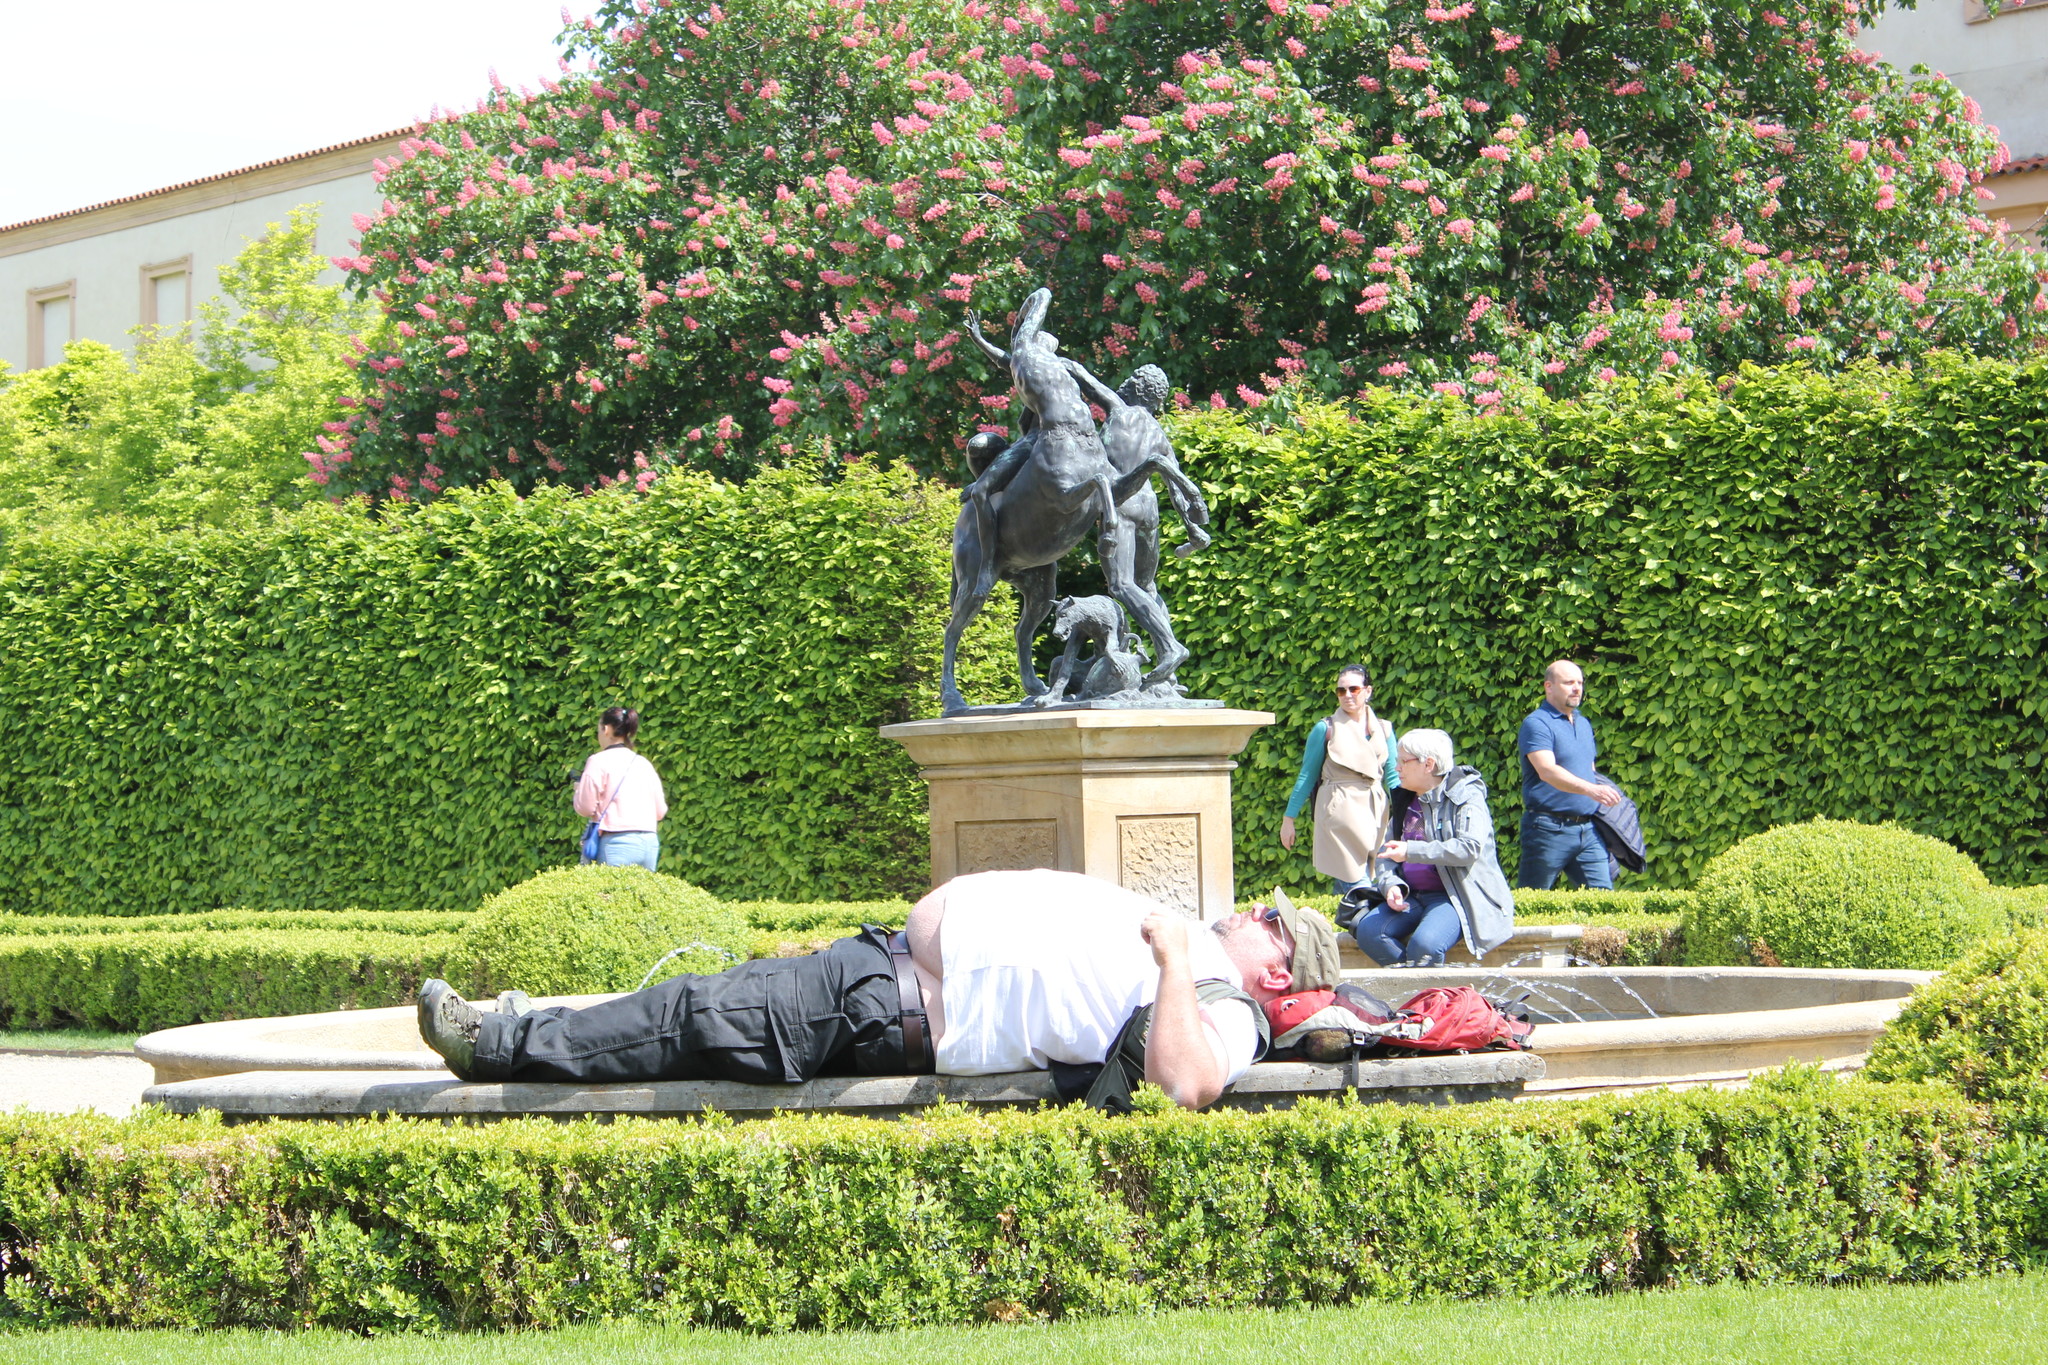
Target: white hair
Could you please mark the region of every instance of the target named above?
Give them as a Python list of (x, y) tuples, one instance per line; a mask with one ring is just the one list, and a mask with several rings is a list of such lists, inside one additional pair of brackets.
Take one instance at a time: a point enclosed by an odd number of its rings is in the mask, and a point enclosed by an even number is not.
[(1453, 764), (1453, 750), (1451, 741), (1447, 733), (1439, 729), (1414, 729), (1401, 734), (1398, 739), (1397, 752), (1400, 756), (1431, 762), (1438, 777), (1446, 776)]

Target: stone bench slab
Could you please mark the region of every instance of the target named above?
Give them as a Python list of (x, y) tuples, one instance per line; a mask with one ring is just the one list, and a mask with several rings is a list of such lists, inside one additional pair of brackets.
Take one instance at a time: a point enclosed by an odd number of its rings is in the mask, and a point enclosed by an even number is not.
[[(983, 1076), (826, 1077), (787, 1087), (709, 1080), (584, 1085), (538, 1082), (462, 1082), (446, 1072), (393, 1071), (265, 1071), (206, 1077), (151, 1086), (142, 1098), (177, 1113), (216, 1111), (232, 1122), (275, 1118), (332, 1119), (374, 1115), (403, 1115), (477, 1121), (532, 1115), (560, 1118), (691, 1117), (714, 1111), (745, 1120), (781, 1112), (827, 1112), (893, 1119), (943, 1102), (988, 1108), (1025, 1107), (1058, 1102), (1050, 1073), (1035, 1071)], [(1299, 1098), (1355, 1092), (1361, 1100), (1441, 1105), (1514, 1096), (1546, 1073), (1541, 1057), (1528, 1053), (1491, 1053), (1364, 1060), (1353, 1065), (1283, 1062), (1255, 1064), (1218, 1105), (1253, 1110), (1291, 1107)]]

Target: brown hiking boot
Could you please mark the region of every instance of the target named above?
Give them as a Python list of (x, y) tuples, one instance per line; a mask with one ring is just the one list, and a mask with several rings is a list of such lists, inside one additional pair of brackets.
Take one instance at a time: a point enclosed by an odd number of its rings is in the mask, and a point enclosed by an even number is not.
[(418, 1019), (421, 1036), (428, 1046), (443, 1058), (449, 1070), (463, 1080), (473, 1079), (476, 1043), (482, 1018), (481, 1013), (466, 1001), (443, 980), (430, 979), (421, 984), (418, 1003)]

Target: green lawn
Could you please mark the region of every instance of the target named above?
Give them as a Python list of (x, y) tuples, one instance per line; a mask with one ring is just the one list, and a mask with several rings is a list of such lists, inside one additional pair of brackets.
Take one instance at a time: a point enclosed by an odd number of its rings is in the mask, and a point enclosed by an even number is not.
[(292, 1335), (71, 1330), (0, 1337), (0, 1356), (27, 1365), (93, 1365), (147, 1361), (159, 1365), (593, 1365), (640, 1361), (679, 1365), (805, 1365), (827, 1356), (833, 1365), (964, 1365), (1046, 1361), (1138, 1365), (1199, 1361), (1294, 1362), (1440, 1359), (1506, 1365), (1690, 1365), (1695, 1361), (1785, 1365), (1869, 1361), (2037, 1362), (2048, 1337), (2048, 1275), (1922, 1286), (1711, 1288), (1581, 1299), (1392, 1305), (1288, 1312), (1195, 1312), (1038, 1325), (932, 1329), (898, 1333), (771, 1337), (629, 1325), (583, 1327), (542, 1334), (363, 1339), (323, 1332)]
[(132, 1032), (109, 1032), (86, 1029), (18, 1030), (0, 1028), (0, 1051), (17, 1050), (44, 1052), (104, 1051), (130, 1052), (139, 1035)]

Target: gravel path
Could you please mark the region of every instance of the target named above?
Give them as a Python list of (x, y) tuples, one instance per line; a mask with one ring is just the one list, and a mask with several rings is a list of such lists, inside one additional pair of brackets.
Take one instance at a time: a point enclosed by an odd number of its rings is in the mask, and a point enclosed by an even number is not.
[(94, 1109), (113, 1115), (127, 1115), (138, 1106), (143, 1090), (152, 1082), (153, 1068), (134, 1056), (77, 1056), (0, 1052), (0, 1112), (22, 1106), (40, 1112), (69, 1112)]

